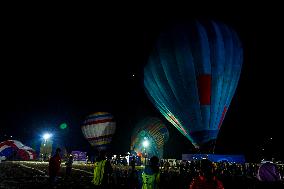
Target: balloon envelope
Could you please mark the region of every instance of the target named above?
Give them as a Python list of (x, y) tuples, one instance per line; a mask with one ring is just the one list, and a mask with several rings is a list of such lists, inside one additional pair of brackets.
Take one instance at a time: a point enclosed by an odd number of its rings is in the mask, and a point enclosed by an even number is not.
[(27, 146), (26, 146), (19, 141), (15, 140), (8, 140), (0, 143), (0, 156), (4, 156), (8, 159), (13, 157), (14, 158), (21, 160), (32, 160), (36, 159), (36, 152), (31, 148)]
[(224, 24), (211, 21), (202, 23), (196, 21), (189, 23), (176, 26), (160, 35), (157, 41), (154, 49), (144, 70), (144, 85), (149, 98), (166, 119), (170, 122), (197, 147), (216, 139), (224, 118), (236, 89), (240, 74), (243, 56), (243, 53), (240, 41), (236, 33), (230, 28)]
[(168, 130), (163, 122), (157, 118), (149, 117), (140, 121), (136, 126), (133, 132), (131, 139), (131, 150), (132, 150), (139, 154), (140, 153), (145, 153), (143, 143), (146, 139), (149, 143), (149, 145), (145, 148), (146, 152), (148, 155), (148, 157), (156, 156), (160, 158), (163, 158), (163, 149), (165, 144), (168, 140), (169, 138), (169, 134)]
[(89, 115), (85, 120), (82, 126), (81, 125), (82, 132), (84, 136), (89, 142), (92, 146), (93, 146), (98, 150), (104, 150), (108, 148), (116, 129), (116, 124), (114, 120), (114, 118), (110, 113), (104, 112), (96, 112), (96, 113)]

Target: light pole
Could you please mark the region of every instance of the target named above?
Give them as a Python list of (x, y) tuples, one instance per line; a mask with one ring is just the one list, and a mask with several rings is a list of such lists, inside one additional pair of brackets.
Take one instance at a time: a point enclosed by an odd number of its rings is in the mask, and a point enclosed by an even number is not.
[(49, 133), (44, 133), (42, 136), (43, 140), (41, 145), (41, 149), (40, 152), (43, 156), (43, 160), (46, 160), (47, 159), (47, 155), (51, 155), (52, 151), (52, 141), (49, 139), (53, 136)]
[(147, 156), (146, 149), (149, 145), (149, 141), (145, 138), (142, 144), (144, 148), (145, 154), (145, 167), (146, 165)]

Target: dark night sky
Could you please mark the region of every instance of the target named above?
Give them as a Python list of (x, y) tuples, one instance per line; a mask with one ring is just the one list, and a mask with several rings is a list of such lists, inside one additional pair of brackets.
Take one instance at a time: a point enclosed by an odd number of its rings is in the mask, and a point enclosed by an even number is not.
[[(216, 149), (216, 153), (244, 153), (251, 160), (258, 156), (257, 146), (263, 144), (263, 140), (273, 137), (273, 151), (281, 153), (281, 134), (283, 97), (280, 66), (283, 61), (283, 31), (282, 27), (283, 22), (277, 13), (266, 15), (261, 11), (248, 13), (232, 11), (194, 15), (185, 13), (174, 14), (167, 10), (153, 11), (146, 11), (115, 13), (115, 16), (105, 17), (101, 15), (86, 16), (52, 15), (26, 15), (8, 14), (3, 18), (1, 40), (1, 72), (0, 76), (1, 96), (1, 125), (0, 134), (2, 138), (4, 134), (13, 135), (13, 138), (28, 144), (46, 130), (57, 128), (60, 123), (65, 122), (70, 126), (66, 135), (72, 149), (90, 150), (89, 146), (81, 133), (80, 125), (85, 116), (96, 111), (109, 111), (115, 116), (117, 123), (117, 132), (114, 138), (113, 152), (118, 153), (128, 152), (130, 141), (130, 133), (136, 122), (145, 116), (151, 115), (163, 118), (147, 98), (143, 88), (143, 67), (155, 38), (160, 31), (169, 24), (179, 20), (202, 19), (207, 18), (220, 20), (233, 27), (239, 34), (244, 46), (244, 64), (238, 88), (220, 132)], [(193, 146), (176, 129), (168, 124), (170, 132), (170, 139), (166, 146), (166, 155), (181, 158), (180, 154), (191, 152)]]

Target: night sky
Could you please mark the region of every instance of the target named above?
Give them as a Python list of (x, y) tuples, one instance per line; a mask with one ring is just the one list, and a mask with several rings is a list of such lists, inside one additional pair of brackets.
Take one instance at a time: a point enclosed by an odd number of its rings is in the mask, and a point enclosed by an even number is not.
[[(260, 157), (262, 148), (283, 156), (283, 143), (281, 130), (283, 126), (281, 106), (283, 108), (283, 89), (281, 65), (283, 61), (283, 21), (275, 14), (265, 14), (261, 11), (248, 13), (238, 12), (224, 12), (200, 14), (196, 15), (186, 13), (172, 14), (164, 9), (158, 12), (148, 11), (116, 13), (109, 17), (100, 14), (89, 16), (76, 16), (64, 15), (56, 16), (49, 14), (37, 16), (32, 14), (28, 16), (13, 14), (6, 15), (2, 23), (1, 46), (1, 72), (0, 76), (1, 96), (1, 121), (0, 138), (4, 139), (11, 135), (16, 139), (30, 145), (39, 139), (41, 134), (48, 130), (57, 132), (57, 136), (63, 136), (68, 143), (69, 149), (90, 151), (90, 145), (83, 137), (80, 127), (86, 115), (98, 111), (106, 111), (113, 114), (117, 123), (117, 131), (114, 137), (112, 149), (114, 153), (126, 153), (129, 149), (131, 132), (136, 123), (146, 116), (155, 116), (161, 118), (168, 126), (170, 133), (170, 139), (166, 145), (165, 156), (170, 157), (181, 158), (181, 153), (192, 153), (193, 147), (190, 142), (165, 120), (148, 99), (143, 88), (143, 67), (146, 63), (151, 48), (159, 32), (172, 23), (194, 19), (213, 19), (222, 21), (232, 27), (238, 32), (244, 47), (244, 61), (241, 76), (237, 90), (225, 119), (217, 141), (216, 153), (228, 153), (237, 154), (244, 153), (249, 160), (254, 160)], [(65, 122), (69, 125), (67, 131), (61, 131), (57, 128), (61, 122)], [(271, 136), (274, 139), (268, 143)]]

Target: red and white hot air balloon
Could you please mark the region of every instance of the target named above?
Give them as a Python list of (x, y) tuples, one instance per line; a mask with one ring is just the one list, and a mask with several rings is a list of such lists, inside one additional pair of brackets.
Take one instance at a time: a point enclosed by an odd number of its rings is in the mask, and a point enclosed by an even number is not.
[(81, 127), (83, 135), (88, 140), (91, 145), (95, 147), (98, 151), (105, 150), (108, 148), (111, 142), (116, 129), (116, 123), (114, 119), (113, 115), (107, 112), (97, 112), (87, 116), (87, 117)]

